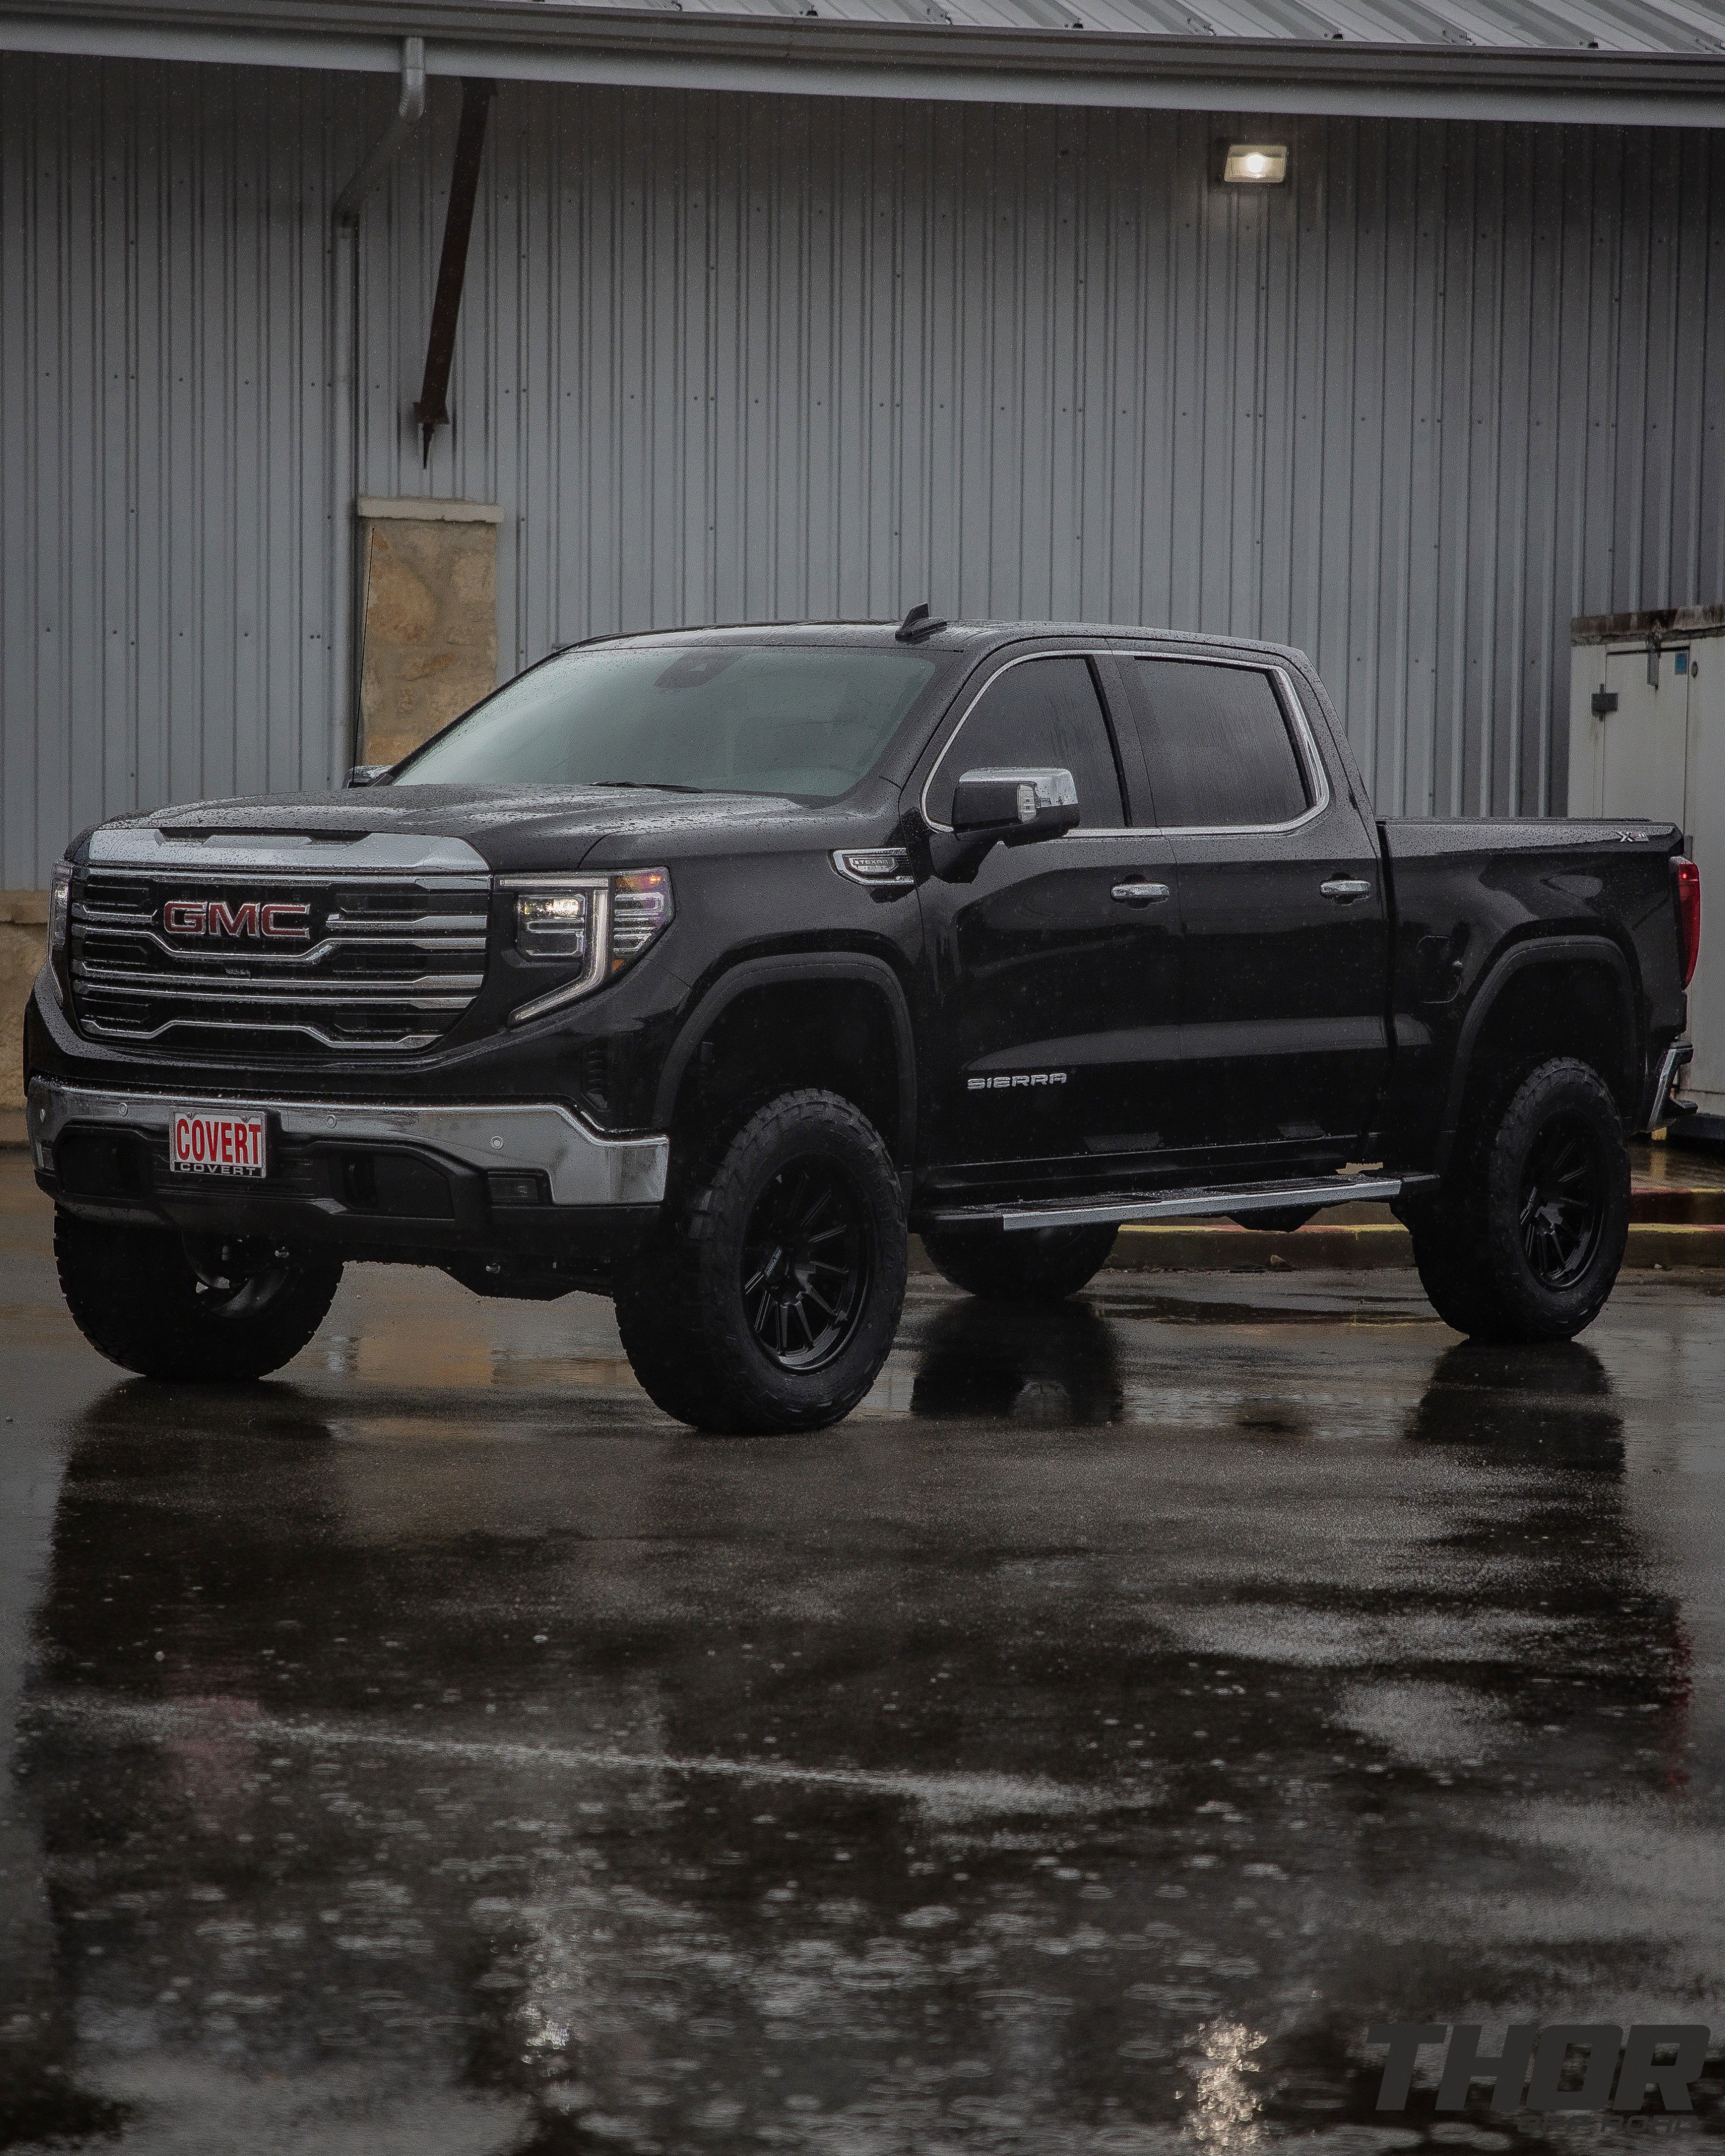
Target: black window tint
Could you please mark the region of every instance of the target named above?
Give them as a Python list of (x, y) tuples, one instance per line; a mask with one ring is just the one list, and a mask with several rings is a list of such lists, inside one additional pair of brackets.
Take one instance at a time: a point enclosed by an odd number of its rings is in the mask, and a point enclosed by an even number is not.
[(1311, 804), (1307, 781), (1271, 676), (1255, 669), (1154, 659), (1135, 661), (1126, 670), (1132, 681), (1133, 709), (1146, 757), (1156, 822), (1164, 829), (1273, 824), (1298, 818)]
[(1080, 656), (1052, 656), (1011, 665), (990, 683), (950, 744), (930, 789), (929, 807), (936, 821), (949, 824), (954, 788), (963, 773), (983, 767), (1056, 767), (1070, 769), (1076, 783), (1081, 821), (1092, 828), (1121, 828), (1126, 820), (1111, 744), (1087, 662)]

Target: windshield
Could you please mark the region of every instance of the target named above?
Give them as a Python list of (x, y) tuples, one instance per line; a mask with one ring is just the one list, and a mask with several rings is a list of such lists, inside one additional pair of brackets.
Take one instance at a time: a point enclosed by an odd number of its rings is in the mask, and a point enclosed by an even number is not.
[(635, 785), (833, 798), (866, 776), (935, 669), (932, 657), (910, 652), (779, 646), (584, 649), (562, 654), (517, 678), (429, 745), (398, 773), (394, 784), (478, 783)]

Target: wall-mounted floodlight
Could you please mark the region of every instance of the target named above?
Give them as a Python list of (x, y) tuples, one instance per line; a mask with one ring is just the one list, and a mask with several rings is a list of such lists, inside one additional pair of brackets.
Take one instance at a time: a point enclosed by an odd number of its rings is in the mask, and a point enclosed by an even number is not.
[(1286, 145), (1262, 143), (1230, 143), (1226, 149), (1222, 175), (1224, 182), (1251, 185), (1280, 185), (1286, 181), (1289, 154)]

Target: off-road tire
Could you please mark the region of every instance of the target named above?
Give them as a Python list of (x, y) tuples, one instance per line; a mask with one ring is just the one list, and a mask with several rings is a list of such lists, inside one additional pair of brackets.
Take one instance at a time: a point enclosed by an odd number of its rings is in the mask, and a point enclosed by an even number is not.
[(1115, 1225), (1106, 1224), (1002, 1232), (999, 1229), (924, 1230), (922, 1244), (932, 1263), (951, 1283), (973, 1296), (995, 1301), (1059, 1302), (1081, 1290), (1107, 1261), (1118, 1231)]
[[(1439, 1315), (1454, 1328), (1479, 1340), (1526, 1344), (1571, 1338), (1594, 1320), (1614, 1287), (1627, 1242), (1630, 1175), (1622, 1119), (1609, 1086), (1594, 1069), (1575, 1059), (1560, 1058), (1502, 1074), (1480, 1114), (1470, 1117), (1439, 1198), (1412, 1208), (1406, 1215), (1422, 1285)], [(1548, 1164), (1572, 1140), (1583, 1166), (1572, 1188), (1586, 1194), (1586, 1204), (1563, 1197), (1562, 1178), (1553, 1183)], [(1558, 1193), (1558, 1206), (1535, 1203), (1546, 1190)], [(1573, 1263), (1558, 1262), (1574, 1240)]]
[[(639, 1383), (659, 1407), (679, 1419), (715, 1434), (772, 1434), (819, 1430), (843, 1418), (866, 1395), (892, 1345), (906, 1289), (907, 1236), (901, 1183), (880, 1135), (856, 1107), (836, 1094), (811, 1088), (781, 1095), (758, 1109), (691, 1175), (652, 1241), (619, 1271), (614, 1301), (624, 1347)], [(816, 1213), (813, 1250), (854, 1256), (852, 1301), (832, 1284), (833, 1266), (798, 1244), (798, 1191), (829, 1192), (828, 1215)], [(835, 1296), (843, 1313), (825, 1353), (813, 1333), (821, 1311), (798, 1296), (803, 1275), (817, 1295)], [(803, 1318), (783, 1317), (788, 1334), (773, 1337), (772, 1318), (802, 1304)], [(787, 1252), (803, 1254), (765, 1286), (766, 1273)], [(819, 1223), (823, 1217), (845, 1222), (836, 1238)], [(783, 1209), (783, 1235), (775, 1245), (777, 1209)], [(788, 1367), (799, 1353), (813, 1358), (808, 1368)], [(799, 1348), (797, 1325), (809, 1337)]]
[(231, 1293), (210, 1288), (194, 1265), (180, 1235), (172, 1230), (97, 1222), (56, 1209), (54, 1247), (59, 1283), (72, 1317), (88, 1342), (119, 1367), (155, 1379), (227, 1383), (254, 1381), (285, 1364), (311, 1341), (330, 1307), (342, 1274), (338, 1260), (302, 1251), (277, 1260)]

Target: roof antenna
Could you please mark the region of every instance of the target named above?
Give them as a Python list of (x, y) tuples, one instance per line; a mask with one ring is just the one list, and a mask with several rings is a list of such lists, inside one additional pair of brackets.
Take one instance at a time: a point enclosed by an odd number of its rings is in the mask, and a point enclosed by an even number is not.
[(896, 640), (906, 643), (918, 642), (947, 627), (947, 621), (929, 619), (930, 610), (927, 603), (921, 603), (910, 610), (896, 632)]

